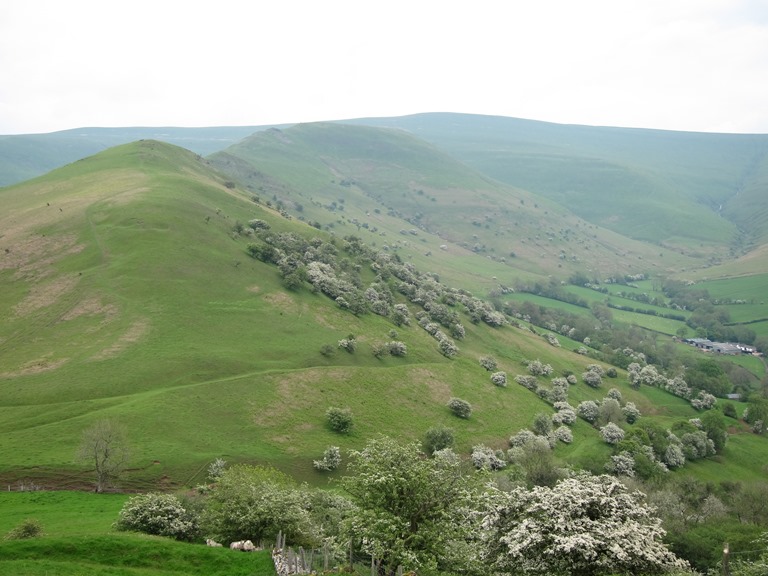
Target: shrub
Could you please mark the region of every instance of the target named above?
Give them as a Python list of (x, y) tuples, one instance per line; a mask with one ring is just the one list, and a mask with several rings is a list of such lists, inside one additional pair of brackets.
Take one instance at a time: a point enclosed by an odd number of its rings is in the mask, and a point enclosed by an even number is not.
[(560, 426), (554, 430), (554, 435), (556, 439), (565, 443), (568, 444), (572, 443), (573, 439), (573, 434), (570, 428), (566, 426)]
[(314, 460), (313, 463), (315, 469), (321, 471), (328, 471), (335, 470), (341, 463), (341, 457), (340, 448), (337, 446), (329, 446), (324, 452), (322, 460)]
[(532, 361), (528, 363), (528, 369), (530, 373), (534, 376), (547, 376), (553, 373), (553, 369), (551, 365), (542, 363), (539, 359)]
[(538, 384), (535, 376), (529, 375), (515, 375), (515, 381), (519, 384), (525, 387), (530, 390), (534, 391), (538, 388)]
[(609, 423), (604, 426), (600, 428), (600, 432), (604, 441), (609, 444), (615, 445), (624, 439), (625, 433), (620, 427), (613, 423)]
[(5, 540), (16, 540), (36, 538), (42, 536), (43, 532), (42, 525), (38, 520), (29, 518), (23, 521), (5, 535)]
[(449, 409), (453, 412), (453, 414), (461, 418), (467, 419), (471, 416), (472, 408), (470, 403), (466, 401), (459, 398), (454, 397), (449, 400), (447, 405)]
[(399, 357), (406, 356), (407, 352), (407, 346), (403, 342), (394, 340), (387, 343), (386, 346), (390, 354), (390, 355)]
[(343, 409), (336, 407), (329, 407), (325, 414), (330, 427), (333, 431), (343, 434), (347, 434), (352, 431), (353, 421), (351, 411), (347, 408)]
[(500, 387), (506, 387), (507, 381), (506, 372), (500, 371), (492, 374), (490, 378), (493, 384)]
[(577, 412), (578, 416), (591, 423), (594, 423), (600, 415), (600, 410), (598, 405), (594, 401), (588, 400), (580, 403), (577, 407)]
[(484, 356), (479, 359), (480, 365), (488, 371), (494, 371), (497, 367), (497, 363), (496, 359), (491, 356)]
[(617, 389), (615, 388), (611, 388), (607, 393), (606, 397), (611, 398), (616, 400), (620, 403), (622, 400), (622, 396), (621, 392)]
[(502, 469), (506, 466), (506, 462), (502, 454), (497, 454), (492, 448), (482, 445), (477, 445), (473, 447), (471, 457), (473, 464), (478, 470), (489, 470), (493, 471)]
[(343, 349), (350, 353), (354, 353), (356, 349), (357, 344), (355, 338), (345, 338), (338, 341), (338, 347)]
[(641, 415), (640, 411), (633, 402), (627, 402), (622, 409), (624, 415), (627, 423), (632, 424), (638, 420)]
[(631, 478), (635, 476), (635, 459), (628, 451), (623, 451), (618, 454), (611, 456), (610, 460), (605, 466), (606, 471), (616, 476), (623, 476)]
[(426, 431), (422, 445), (423, 448), (426, 453), (432, 455), (435, 453), (445, 449), (452, 448), (454, 444), (454, 437), (452, 429), (442, 426), (438, 426), (429, 429)]
[(332, 345), (328, 344), (326, 344), (320, 347), (320, 354), (326, 357), (332, 357), (335, 353), (335, 349)]
[(593, 388), (599, 388), (602, 383), (602, 379), (600, 374), (595, 371), (589, 370), (582, 374), (582, 378), (587, 385)]
[(439, 349), (442, 354), (448, 358), (452, 358), (456, 356), (459, 350), (453, 341), (446, 337), (439, 339)]
[(208, 479), (212, 482), (216, 482), (221, 476), (226, 466), (226, 461), (220, 458), (218, 458), (210, 463), (208, 467)]
[(548, 413), (540, 412), (535, 415), (533, 423), (531, 429), (536, 435), (543, 436), (547, 436), (552, 430), (552, 422), (551, 417)]
[(181, 502), (176, 496), (169, 494), (148, 493), (131, 497), (122, 507), (115, 528), (122, 531), (132, 531), (155, 535), (170, 537), (184, 541), (191, 541), (197, 538), (200, 530), (197, 515), (185, 509)]

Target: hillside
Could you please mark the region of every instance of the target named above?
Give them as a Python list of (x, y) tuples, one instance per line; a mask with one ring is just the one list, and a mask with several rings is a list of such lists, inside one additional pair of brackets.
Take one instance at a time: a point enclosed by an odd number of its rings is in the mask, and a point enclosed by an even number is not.
[(10, 135), (0, 135), (0, 186), (14, 184), (43, 174), (49, 171), (111, 147), (142, 139), (153, 139), (181, 146), (202, 155), (206, 155), (222, 149), (255, 132), (269, 127), (237, 127), (182, 128), (168, 127), (79, 128), (44, 134)]
[[(562, 337), (558, 348), (520, 322), (497, 326), (499, 316), (466, 291), (482, 298), (503, 280), (536, 275), (461, 246), (472, 230), (494, 242), (497, 234), (471, 221), (479, 215), (514, 207), (524, 233), (531, 234), (546, 219), (572, 217), (519, 191), (492, 182), (415, 139), (394, 132), (323, 125), (260, 133), (209, 161), (185, 149), (150, 140), (115, 147), (25, 183), (0, 190), (0, 319), (0, 480), (7, 485), (26, 478), (45, 485), (83, 487), (90, 473), (72, 460), (83, 430), (102, 418), (118, 419), (127, 427), (134, 453), (124, 487), (139, 488), (194, 485), (213, 458), (271, 464), (318, 485), (327, 482), (310, 464), (331, 444), (355, 449), (379, 432), (419, 440), (427, 429), (440, 423), (454, 428), (459, 452), (465, 454), (477, 443), (505, 449), (510, 434), (530, 425), (536, 413), (552, 409), (539, 395), (519, 385), (494, 386), (477, 358), (492, 354), (510, 378), (526, 372), (524, 361), (539, 359), (560, 373), (582, 374), (592, 359), (571, 351), (579, 344)], [(270, 245), (282, 250), (291, 243), (304, 261), (333, 262), (350, 300), (370, 288), (405, 306), (414, 320), (408, 325), (372, 312), (354, 313), (300, 276), (286, 287), (290, 258), (277, 266), (263, 255)], [(631, 389), (621, 370), (611, 383), (648, 418), (667, 423), (697, 415), (687, 402), (654, 388)], [(762, 439), (736, 429), (725, 460), (697, 463), (697, 475), (707, 478), (731, 474), (749, 480), (760, 477), (760, 459), (737, 455), (764, 450)], [(424, 307), (419, 293), (441, 295), (442, 312), (467, 328), (454, 359), (445, 356), (434, 337), (415, 322)], [(599, 470), (610, 451), (586, 421), (574, 425), (575, 444), (556, 448), (557, 458)], [(349, 407), (354, 415), (354, 433), (342, 437), (327, 428), (325, 413), (330, 406)], [(456, 419), (445, 406), (450, 397), (461, 397), (474, 406), (471, 419)], [(598, 391), (582, 384), (571, 387), (569, 402), (602, 399), (608, 385)], [(372, 352), (391, 339), (407, 345), (406, 356), (375, 356)], [(422, 205), (442, 207), (436, 220), (415, 217)], [(354, 334), (357, 350), (349, 354), (336, 344)], [(236, 169), (245, 184), (216, 170), (214, 166)], [(592, 251), (609, 259), (610, 246)], [(254, 245), (265, 261), (248, 256)], [(590, 227), (594, 239), (610, 233)], [(255, 234), (246, 222), (260, 221)], [(587, 227), (575, 218), (573, 228)]]
[(417, 251), (431, 254), (432, 260), (422, 260), (427, 266), (452, 275), (459, 266), (440, 267), (439, 251), (462, 249), (457, 255), (478, 255), (497, 265), (490, 268), (488, 276), (497, 276), (500, 282), (510, 286), (515, 275), (554, 275), (563, 278), (578, 270), (598, 278), (631, 274), (662, 275), (697, 265), (700, 260), (629, 238), (586, 221), (544, 197), (494, 181), (434, 147), (399, 130), (386, 130), (357, 126), (317, 123), (258, 133), (209, 158), (221, 170), (241, 179), (250, 191), (285, 205), (290, 213), (344, 234), (352, 228), (370, 242), (407, 244), (409, 259)]
[(457, 114), (419, 114), (405, 117), (354, 120), (349, 122), (403, 129), (434, 144), (488, 176), (553, 200), (588, 221), (627, 236), (716, 261), (740, 254), (767, 241), (762, 215), (765, 193), (760, 200), (757, 190), (766, 191), (765, 164), (768, 158), (768, 136), (674, 132), (657, 130), (565, 125), (511, 118)]

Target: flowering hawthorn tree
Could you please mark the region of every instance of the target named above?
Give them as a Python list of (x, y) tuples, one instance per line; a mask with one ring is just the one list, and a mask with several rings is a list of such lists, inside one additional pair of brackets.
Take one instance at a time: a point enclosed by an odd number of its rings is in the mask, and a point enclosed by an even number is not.
[(424, 458), (418, 445), (414, 443), (404, 444), (386, 436), (369, 441), (364, 450), (351, 452), (350, 475), (343, 478), (341, 484), (357, 507), (345, 524), (345, 529), (378, 564), (379, 574), (394, 574), (397, 568), (433, 570), (440, 565), (448, 564), (453, 568), (464, 566), (472, 560), (464, 547), (478, 533), (480, 521), (485, 514), (474, 513), (485, 499), (486, 487), (482, 475), (466, 473), (459, 458), (451, 457), (450, 451), (437, 451), (434, 458)]
[(484, 521), (484, 555), (491, 569), (499, 572), (529, 575), (596, 576), (612, 574), (655, 574), (672, 569), (686, 569), (686, 564), (667, 549), (661, 540), (665, 532), (653, 509), (646, 504), (642, 493), (629, 491), (618, 479), (607, 475), (595, 476), (581, 475), (559, 481), (554, 487), (539, 486), (529, 489), (518, 487), (503, 496), (502, 501)]

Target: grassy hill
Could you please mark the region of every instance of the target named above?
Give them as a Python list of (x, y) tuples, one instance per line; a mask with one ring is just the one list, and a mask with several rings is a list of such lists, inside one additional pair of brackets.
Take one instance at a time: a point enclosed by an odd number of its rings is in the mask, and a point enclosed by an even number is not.
[(765, 163), (768, 156), (768, 136), (674, 132), (654, 130), (565, 125), (511, 118), (455, 114), (421, 114), (405, 117), (355, 120), (355, 123), (400, 128), (432, 143), (489, 176), (554, 200), (586, 220), (630, 237), (644, 240), (687, 253), (720, 259), (764, 243), (766, 239), (759, 215), (764, 203), (755, 194), (765, 187)]
[(14, 184), (43, 174), (51, 170), (114, 146), (142, 139), (153, 139), (175, 144), (204, 155), (220, 150), (257, 131), (269, 127), (242, 126), (235, 127), (180, 128), (168, 127), (79, 128), (44, 134), (10, 135), (0, 135), (0, 186)]
[(432, 257), (425, 264), (449, 275), (463, 266), (442, 266), (438, 252), (448, 250), (460, 255), (478, 255), (496, 264), (489, 273), (510, 285), (510, 276), (531, 274), (567, 277), (571, 272), (584, 270), (598, 278), (628, 274), (667, 274), (697, 265), (698, 259), (632, 239), (591, 223), (539, 195), (495, 181), (401, 130), (383, 130), (366, 127), (319, 123), (261, 132), (209, 158), (219, 169), (241, 179), (250, 191), (281, 204), (292, 214), (343, 234), (352, 229), (369, 241), (406, 247), (409, 259), (417, 250)]
[[(443, 357), (434, 338), (415, 324), (396, 327), (390, 319), (374, 314), (354, 315), (308, 285), (286, 290), (276, 266), (248, 257), (248, 244), (261, 241), (242, 225), (257, 218), (271, 225), (271, 234), (291, 233), (332, 247), (364, 286), (377, 280), (375, 270), (342, 238), (357, 234), (379, 251), (438, 275), (445, 285), (472, 290), (480, 297), (504, 280), (538, 275), (461, 246), (472, 230), (495, 237), (469, 220), (505, 201), (521, 215), (520, 225), (530, 234), (545, 219), (560, 214), (552, 204), (537, 203), (526, 193), (493, 183), (428, 146), (399, 132), (321, 125), (261, 133), (209, 161), (181, 148), (149, 139), (115, 147), (30, 181), (0, 190), (0, 312), (0, 481), (8, 485), (24, 479), (56, 487), (85, 487), (92, 475), (73, 459), (83, 430), (99, 419), (116, 418), (128, 428), (134, 456), (122, 487), (140, 489), (197, 484), (213, 458), (271, 464), (311, 483), (325, 484), (327, 477), (314, 471), (311, 463), (330, 444), (357, 449), (378, 432), (418, 440), (429, 427), (442, 423), (454, 429), (459, 450), (465, 454), (478, 442), (504, 449), (509, 435), (530, 424), (537, 412), (552, 410), (538, 395), (513, 383), (504, 388), (493, 386), (477, 358), (493, 354), (510, 377), (527, 371), (523, 361), (537, 359), (579, 375), (592, 360), (571, 351), (577, 342), (555, 348), (529, 329), (473, 324), (466, 309), (455, 308), (467, 331), (456, 359)], [(759, 478), (764, 439), (737, 433), (728, 446), (734, 456), (697, 466), (701, 477), (735, 475), (748, 480)], [(622, 370), (614, 385), (648, 417), (664, 423), (697, 415), (687, 402), (652, 388), (631, 390)], [(559, 458), (588, 467), (600, 467), (608, 450), (591, 427), (580, 421), (574, 429), (578, 441), (555, 451)], [(328, 429), (324, 413), (329, 406), (350, 407), (356, 423), (352, 434), (342, 437)], [(396, 337), (408, 346), (406, 357), (374, 357), (372, 348)], [(445, 404), (454, 395), (470, 402), (475, 410), (468, 421), (452, 417)], [(570, 403), (601, 398), (606, 392), (579, 385), (572, 388)], [(426, 223), (414, 218), (417, 206), (441, 206), (440, 218)], [(352, 333), (359, 345), (352, 355), (335, 344)], [(215, 167), (237, 169), (245, 188)], [(394, 291), (396, 301), (419, 308)], [(610, 246), (593, 250), (608, 257)], [(488, 200), (476, 213), (475, 201)], [(328, 344), (335, 354), (319, 353)]]

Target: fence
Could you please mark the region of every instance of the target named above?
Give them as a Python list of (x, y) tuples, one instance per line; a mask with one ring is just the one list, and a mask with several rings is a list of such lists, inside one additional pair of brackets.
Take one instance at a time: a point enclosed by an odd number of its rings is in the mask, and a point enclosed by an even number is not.
[[(273, 551), (272, 556), (276, 571), (278, 576), (287, 576), (317, 573), (325, 573), (338, 568), (345, 573), (360, 576), (379, 576), (379, 566), (375, 557), (355, 555), (353, 551), (353, 546), (351, 541), (348, 556), (344, 562), (344, 569), (339, 566), (330, 548), (326, 546), (322, 549), (306, 550), (299, 546), (298, 551), (286, 546), (285, 535), (280, 532), (277, 537)], [(403, 568), (398, 566), (394, 576), (404, 576)]]

